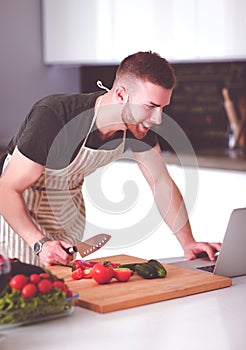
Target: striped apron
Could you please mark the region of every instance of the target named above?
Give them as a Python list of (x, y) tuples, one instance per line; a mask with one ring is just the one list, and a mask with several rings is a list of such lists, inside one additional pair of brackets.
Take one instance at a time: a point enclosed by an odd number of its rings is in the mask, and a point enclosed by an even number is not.
[[(23, 196), (30, 213), (31, 218), (44, 235), (51, 239), (67, 241), (75, 245), (82, 240), (85, 226), (85, 207), (82, 192), (82, 188), (84, 177), (92, 173), (98, 168), (106, 165), (119, 157), (124, 151), (125, 137), (125, 133), (121, 144), (113, 150), (90, 149), (86, 147), (86, 142), (95, 122), (96, 114), (94, 114), (90, 129), (78, 153), (75, 158), (66, 168), (57, 170), (46, 168), (37, 181), (24, 191)], [(19, 235), (15, 233), (1, 215), (0, 218), (0, 241), (5, 241), (8, 251), (9, 257), (18, 258), (23, 262), (40, 265), (39, 259), (33, 251)], [(3, 171), (12, 157), (9, 154), (5, 161)]]

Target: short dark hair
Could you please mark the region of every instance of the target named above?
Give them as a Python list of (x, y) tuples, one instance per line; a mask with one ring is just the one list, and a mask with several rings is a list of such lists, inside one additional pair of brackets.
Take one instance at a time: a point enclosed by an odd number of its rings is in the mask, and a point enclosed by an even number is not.
[(134, 54), (127, 56), (120, 64), (116, 72), (116, 77), (115, 81), (128, 80), (134, 78), (150, 82), (154, 84), (159, 85), (167, 89), (171, 89), (174, 88), (176, 80), (174, 70), (168, 61), (160, 56), (159, 54), (151, 51), (141, 52), (141, 51)]

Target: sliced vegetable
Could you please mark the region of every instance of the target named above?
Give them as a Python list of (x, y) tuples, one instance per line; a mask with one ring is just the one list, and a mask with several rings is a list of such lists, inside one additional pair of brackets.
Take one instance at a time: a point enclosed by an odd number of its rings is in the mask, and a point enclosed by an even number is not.
[(67, 264), (63, 264), (58, 262), (57, 261), (55, 265), (63, 266), (68, 267), (72, 269), (72, 271), (77, 269), (80, 268), (83, 270), (87, 268), (93, 267), (97, 262), (84, 260), (78, 259), (77, 259), (72, 262), (72, 263)]
[(125, 281), (129, 279), (133, 272), (146, 279), (160, 278), (164, 278), (166, 276), (167, 272), (163, 265), (159, 261), (152, 259), (147, 262), (139, 263), (132, 263), (126, 264), (112, 263), (109, 261), (104, 261), (103, 263), (97, 262), (93, 262), (82, 260), (75, 260), (73, 265), (78, 267), (72, 271), (72, 279), (92, 278), (93, 277), (95, 281), (101, 284), (107, 283), (111, 280), (113, 276), (119, 281)]
[(113, 269), (114, 275), (114, 276), (118, 281), (125, 282), (129, 280), (133, 273), (129, 268), (121, 268), (117, 267), (119, 268), (115, 268)]
[(85, 259), (85, 267), (87, 268), (88, 267), (92, 267), (98, 263), (97, 261), (86, 261)]
[(93, 268), (91, 267), (87, 268), (85, 268), (83, 272), (84, 272), (84, 276), (83, 277), (88, 279), (91, 278), (92, 278), (93, 274)]
[(75, 269), (81, 268), (83, 270), (85, 267), (85, 265), (82, 260), (76, 260), (73, 262), (72, 269), (73, 270), (77, 270)]
[(75, 280), (79, 280), (83, 278), (84, 276), (84, 270), (80, 269), (82, 268), (77, 268), (77, 269), (72, 271), (72, 273), (71, 277)]

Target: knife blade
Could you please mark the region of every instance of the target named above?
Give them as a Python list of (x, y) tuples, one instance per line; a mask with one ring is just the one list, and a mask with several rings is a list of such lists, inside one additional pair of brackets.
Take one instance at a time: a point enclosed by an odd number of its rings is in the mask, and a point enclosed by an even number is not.
[(73, 255), (73, 254), (78, 252), (81, 256), (82, 258), (96, 251), (102, 247), (108, 242), (111, 237), (111, 235), (107, 234), (98, 234), (90, 238), (71, 247), (65, 248), (64, 249), (69, 255)]

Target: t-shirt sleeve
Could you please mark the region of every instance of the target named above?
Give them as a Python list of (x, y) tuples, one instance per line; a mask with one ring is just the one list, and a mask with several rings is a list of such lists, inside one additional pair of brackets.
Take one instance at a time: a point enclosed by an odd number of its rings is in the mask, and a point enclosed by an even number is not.
[(55, 114), (52, 110), (46, 107), (37, 107), (31, 111), (28, 117), (26, 124), (18, 138), (16, 145), (21, 153), (30, 159), (44, 166), (46, 163), (50, 148), (56, 136), (62, 127), (61, 123)]
[(154, 147), (158, 142), (157, 136), (155, 132), (153, 130), (149, 130), (147, 134), (144, 138), (140, 140), (135, 138), (133, 134), (129, 131), (127, 131), (126, 140), (126, 149), (130, 148), (133, 152), (143, 152), (148, 150)]

